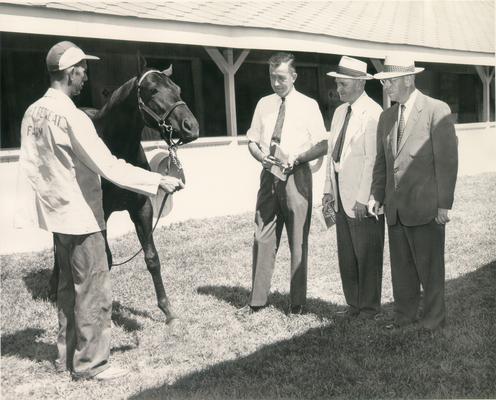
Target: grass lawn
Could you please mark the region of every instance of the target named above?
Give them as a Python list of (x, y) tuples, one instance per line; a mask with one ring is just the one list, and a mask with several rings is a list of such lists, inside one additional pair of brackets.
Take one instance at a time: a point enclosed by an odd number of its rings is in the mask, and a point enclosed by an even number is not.
[[(335, 230), (325, 231), (316, 217), (311, 227), (307, 314), (287, 317), (289, 281), (289, 253), (285, 236), (278, 255), (269, 307), (244, 319), (237, 319), (232, 313), (246, 303), (251, 283), (251, 249), (253, 230), (253, 214), (177, 223), (154, 233), (163, 267), (162, 272), (169, 296), (182, 321), (173, 333), (165, 324), (163, 316), (156, 306), (152, 282), (141, 257), (112, 270), (114, 308), (111, 362), (131, 369), (132, 373), (124, 379), (108, 383), (73, 382), (68, 374), (56, 374), (53, 367), (57, 322), (56, 307), (46, 299), (48, 278), (53, 259), (51, 251), (1, 257), (1, 383), (3, 399), (109, 399), (120, 398), (143, 399), (263, 399), (286, 398), (310, 399), (329, 398), (496, 398), (495, 350), (496, 224), (496, 173), (459, 178), (452, 220), (447, 227), (446, 264), (448, 323), (445, 329), (434, 334), (426, 334), (413, 327), (393, 332), (384, 331), (376, 322), (334, 319), (333, 314), (344, 307), (337, 261)], [(115, 261), (122, 259), (138, 246), (136, 235), (130, 234), (111, 242)], [(392, 313), (389, 256), (386, 245), (382, 299), (386, 315)]]

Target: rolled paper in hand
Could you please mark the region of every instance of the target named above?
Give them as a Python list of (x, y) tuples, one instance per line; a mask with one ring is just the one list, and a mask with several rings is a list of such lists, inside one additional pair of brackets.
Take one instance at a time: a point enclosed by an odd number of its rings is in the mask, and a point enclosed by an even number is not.
[(322, 215), (323, 215), (326, 226), (328, 229), (334, 225), (336, 221), (336, 214), (331, 202), (325, 204), (322, 208)]

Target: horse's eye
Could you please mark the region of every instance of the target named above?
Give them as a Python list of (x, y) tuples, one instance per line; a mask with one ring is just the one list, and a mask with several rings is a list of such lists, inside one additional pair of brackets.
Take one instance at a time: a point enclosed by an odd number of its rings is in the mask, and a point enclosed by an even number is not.
[(158, 91), (156, 88), (152, 88), (150, 92), (152, 94), (150, 95), (154, 95), (159, 92)]

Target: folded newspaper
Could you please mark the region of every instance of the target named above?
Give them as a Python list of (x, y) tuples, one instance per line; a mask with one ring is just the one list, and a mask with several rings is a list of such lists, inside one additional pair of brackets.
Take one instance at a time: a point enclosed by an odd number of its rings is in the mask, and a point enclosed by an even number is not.
[(328, 229), (335, 225), (336, 221), (336, 216), (334, 208), (332, 202), (330, 202), (325, 204), (322, 208), (322, 214), (326, 228)]

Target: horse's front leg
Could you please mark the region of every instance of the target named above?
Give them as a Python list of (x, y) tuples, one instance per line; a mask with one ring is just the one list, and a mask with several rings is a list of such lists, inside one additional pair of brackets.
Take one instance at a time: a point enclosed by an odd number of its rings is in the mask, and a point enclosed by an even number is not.
[(135, 226), (138, 237), (144, 252), (145, 261), (147, 268), (151, 275), (155, 289), (158, 305), (166, 317), (167, 324), (172, 323), (177, 317), (173, 312), (167, 297), (164, 286), (161, 274), (161, 267), (159, 257), (154, 243), (152, 234), (153, 218), (153, 210), (151, 202), (148, 197), (142, 207), (136, 210), (128, 210), (131, 218)]
[(49, 300), (54, 302), (57, 300), (57, 296), (59, 277), (59, 269), (57, 259), (55, 256), (55, 239), (54, 241), (53, 246), (54, 263), (50, 278), (49, 277), (49, 281), (48, 296)]

